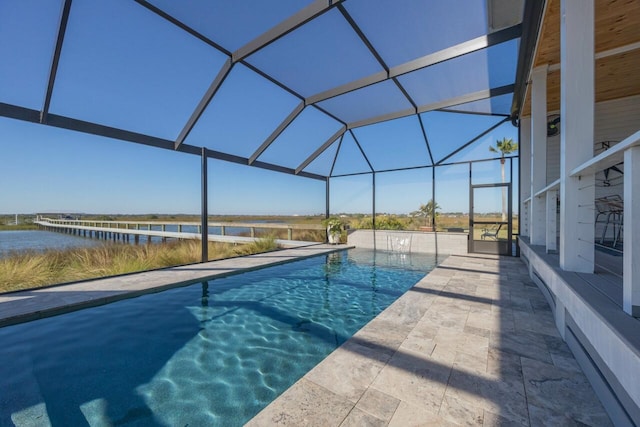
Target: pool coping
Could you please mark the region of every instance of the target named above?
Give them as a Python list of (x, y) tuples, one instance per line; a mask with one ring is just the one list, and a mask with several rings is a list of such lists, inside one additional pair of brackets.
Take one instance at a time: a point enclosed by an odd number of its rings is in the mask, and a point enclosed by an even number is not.
[(283, 264), (295, 261), (353, 248), (349, 245), (339, 245), (317, 244), (207, 262), (153, 270), (149, 271), (115, 276), (0, 294), (0, 328), (82, 309), (101, 305), (146, 294), (159, 292), (168, 289), (186, 286), (206, 280), (226, 277), (271, 266)]

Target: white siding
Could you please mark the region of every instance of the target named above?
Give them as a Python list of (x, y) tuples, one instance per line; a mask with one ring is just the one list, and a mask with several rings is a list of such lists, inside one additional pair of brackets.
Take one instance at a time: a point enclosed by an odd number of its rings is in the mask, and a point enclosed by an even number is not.
[[(599, 141), (621, 141), (635, 132), (640, 128), (640, 95), (626, 98), (598, 103), (595, 105), (594, 154), (598, 154)], [(560, 136), (556, 135), (547, 139), (547, 185), (559, 178), (560, 168)], [(601, 186), (604, 176), (602, 172), (596, 176), (596, 197), (601, 197), (610, 194), (618, 194), (617, 190), (605, 189)], [(619, 195), (623, 193), (620, 186)]]

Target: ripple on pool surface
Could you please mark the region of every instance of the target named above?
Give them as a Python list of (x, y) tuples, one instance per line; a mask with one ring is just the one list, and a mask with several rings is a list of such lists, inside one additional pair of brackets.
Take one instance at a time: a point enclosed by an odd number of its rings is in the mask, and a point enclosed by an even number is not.
[(403, 256), (360, 250), (350, 250), (148, 295), (46, 319), (0, 329), (0, 425), (31, 425), (24, 421), (37, 417), (46, 424), (47, 417), (54, 425), (196, 425), (242, 425), (424, 276), (435, 264), (435, 257), (422, 255)]

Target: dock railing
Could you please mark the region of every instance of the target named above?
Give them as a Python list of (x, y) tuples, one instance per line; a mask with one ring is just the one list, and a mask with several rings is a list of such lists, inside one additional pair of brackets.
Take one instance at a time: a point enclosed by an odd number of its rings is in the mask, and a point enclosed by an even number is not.
[[(50, 218), (38, 215), (35, 222), (40, 225), (46, 227), (47, 225), (62, 228), (66, 227), (79, 231), (97, 231), (121, 234), (145, 235), (161, 237), (183, 238), (187, 239), (200, 238), (202, 231), (200, 222), (184, 221), (128, 221), (106, 220), (86, 220), (59, 218)], [(209, 230), (219, 228), (220, 232), (217, 236), (247, 237), (254, 239), (260, 237), (260, 231), (269, 230), (287, 230), (286, 240), (294, 241), (294, 231), (319, 231), (326, 233), (325, 227), (320, 224), (307, 224), (236, 222), (209, 222)], [(250, 236), (239, 236), (238, 233), (228, 234), (230, 228), (248, 230)]]

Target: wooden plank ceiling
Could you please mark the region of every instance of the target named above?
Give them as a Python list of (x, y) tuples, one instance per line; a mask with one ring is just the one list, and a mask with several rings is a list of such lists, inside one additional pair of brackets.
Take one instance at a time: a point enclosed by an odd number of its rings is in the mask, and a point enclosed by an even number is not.
[[(599, 102), (640, 94), (640, 77), (638, 73), (640, 69), (640, 0), (595, 0), (595, 50), (596, 54), (595, 69), (595, 100)], [(533, 67), (549, 65), (550, 69), (547, 82), (547, 111), (554, 112), (560, 110), (560, 0), (548, 0)], [(527, 91), (527, 97), (522, 110), (522, 117), (530, 116), (530, 91)], [(620, 53), (615, 53), (619, 48), (631, 49)]]

